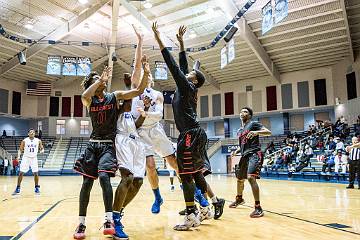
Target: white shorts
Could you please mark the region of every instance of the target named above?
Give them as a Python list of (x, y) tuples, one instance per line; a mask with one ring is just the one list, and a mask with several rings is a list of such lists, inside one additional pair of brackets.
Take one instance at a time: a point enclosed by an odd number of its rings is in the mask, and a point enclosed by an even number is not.
[(172, 143), (168, 138), (163, 128), (160, 123), (158, 123), (153, 127), (146, 128), (146, 127), (138, 129), (138, 133), (145, 143), (146, 145), (146, 149), (145, 153), (147, 157), (148, 156), (154, 155), (154, 152), (163, 158), (171, 155), (175, 153), (175, 149)]
[(37, 172), (39, 171), (38, 166), (38, 161), (37, 157), (32, 158), (30, 157), (23, 156), (20, 165), (20, 171), (24, 173), (25, 173), (29, 171), (29, 168), (31, 168), (32, 172)]
[(139, 137), (134, 139), (128, 136), (117, 133), (115, 141), (116, 152), (116, 156), (118, 163), (118, 167), (129, 170), (133, 174), (135, 178), (144, 178), (145, 173), (146, 161), (144, 144)]

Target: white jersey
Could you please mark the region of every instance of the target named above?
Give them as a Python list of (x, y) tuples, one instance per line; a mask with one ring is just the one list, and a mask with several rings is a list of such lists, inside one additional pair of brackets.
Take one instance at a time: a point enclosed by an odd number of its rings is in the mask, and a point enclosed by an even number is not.
[(22, 156), (26, 157), (33, 158), (37, 157), (37, 155), (39, 147), (39, 141), (41, 141), (37, 138), (33, 138), (32, 140), (28, 137), (24, 139), (24, 155)]
[(134, 119), (131, 113), (129, 112), (125, 112), (121, 114), (120, 115), (117, 122), (117, 134), (130, 135), (132, 135), (136, 137), (140, 137), (139, 136), (137, 132)]
[(152, 99), (150, 108), (149, 108), (147, 112), (150, 113), (154, 113), (158, 112), (159, 114), (158, 115), (153, 117), (154, 116), (148, 115), (150, 116), (146, 117), (142, 125), (142, 127), (149, 127), (153, 126), (157, 123), (162, 119), (162, 116), (163, 106), (157, 106), (156, 101), (160, 95), (162, 97), (162, 93), (158, 91), (151, 88), (145, 88), (144, 93), (137, 97), (132, 99), (132, 107), (131, 112), (135, 119), (137, 119), (140, 115), (141, 114), (137, 111), (137, 107), (140, 107), (144, 109), (144, 105), (143, 100), (146, 96)]

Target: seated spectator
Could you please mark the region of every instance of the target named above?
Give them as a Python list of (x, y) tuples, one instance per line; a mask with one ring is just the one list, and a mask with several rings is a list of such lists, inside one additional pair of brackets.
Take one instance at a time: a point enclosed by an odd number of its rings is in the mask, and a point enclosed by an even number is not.
[(343, 141), (338, 137), (337, 137), (334, 139), (336, 143), (335, 151), (338, 152), (338, 150), (341, 150), (343, 153), (345, 150), (345, 149)]
[(333, 152), (334, 150), (335, 152), (336, 146), (336, 142), (335, 142), (333, 137), (331, 135), (329, 138), (329, 141), (327, 145), (326, 149)]
[(329, 173), (331, 173), (332, 169), (331, 169), (334, 165), (335, 167), (335, 162), (334, 160), (335, 156), (331, 154), (327, 154), (329, 155), (326, 155), (323, 162), (322, 171), (324, 173), (326, 172), (326, 168), (327, 168)]
[(355, 137), (356, 135), (359, 139), (360, 135), (360, 116), (359, 114), (356, 122), (356, 123), (354, 127), (355, 133)]
[(335, 173), (339, 173), (339, 168), (343, 169), (342, 170), (341, 173), (345, 174), (346, 172), (347, 166), (347, 162), (348, 156), (345, 154), (344, 154), (342, 150), (337, 150), (337, 154), (334, 159), (335, 165)]
[(276, 159), (274, 164), (273, 165), (271, 169), (273, 171), (275, 170), (276, 171), (281, 168), (283, 168), (284, 161), (283, 156), (283, 152), (281, 151), (280, 153), (276, 155), (275, 159)]
[(323, 140), (319, 140), (317, 144), (317, 149), (319, 149), (322, 153), (324, 150), (324, 144)]

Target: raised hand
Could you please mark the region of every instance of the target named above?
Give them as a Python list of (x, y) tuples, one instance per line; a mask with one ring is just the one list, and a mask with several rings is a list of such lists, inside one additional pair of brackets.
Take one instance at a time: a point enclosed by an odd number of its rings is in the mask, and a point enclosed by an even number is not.
[(184, 42), (183, 41), (183, 37), (187, 30), (187, 29), (188, 28), (183, 25), (182, 24), (179, 28), (178, 33), (176, 35), (177, 38), (180, 43)]
[(143, 40), (144, 35), (133, 23), (132, 26), (136, 35), (139, 40)]
[(106, 66), (101, 75), (100, 80), (102, 82), (107, 82), (108, 80), (112, 75), (112, 67), (110, 67)]
[(150, 74), (151, 73), (150, 68), (150, 66), (148, 62), (144, 62), (146, 63), (143, 63), (143, 67), (144, 73)]
[(158, 31), (158, 27), (157, 22), (155, 22), (152, 24), (152, 28), (155, 38), (159, 38), (160, 36), (160, 32)]

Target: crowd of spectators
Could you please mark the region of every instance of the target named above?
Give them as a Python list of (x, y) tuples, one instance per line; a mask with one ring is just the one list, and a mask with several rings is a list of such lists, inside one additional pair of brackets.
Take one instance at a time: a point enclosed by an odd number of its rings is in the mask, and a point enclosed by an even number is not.
[[(342, 115), (333, 125), (328, 121), (317, 121), (316, 125), (310, 125), (305, 133), (299, 134), (298, 133), (290, 134), (284, 139), (282, 148), (276, 152), (273, 141), (268, 145), (265, 151), (265, 157), (263, 165), (263, 171), (267, 172), (269, 171), (276, 172), (280, 170), (290, 172), (299, 172), (311, 165), (311, 159), (316, 157), (317, 161), (321, 163), (320, 170), (323, 174), (338, 173), (344, 173), (348, 172), (349, 160), (349, 153), (345, 147), (351, 145), (350, 127), (345, 119)], [(359, 115), (356, 122), (354, 125), (354, 134), (356, 137), (360, 137), (360, 117)], [(315, 171), (315, 167), (311, 169)]]

